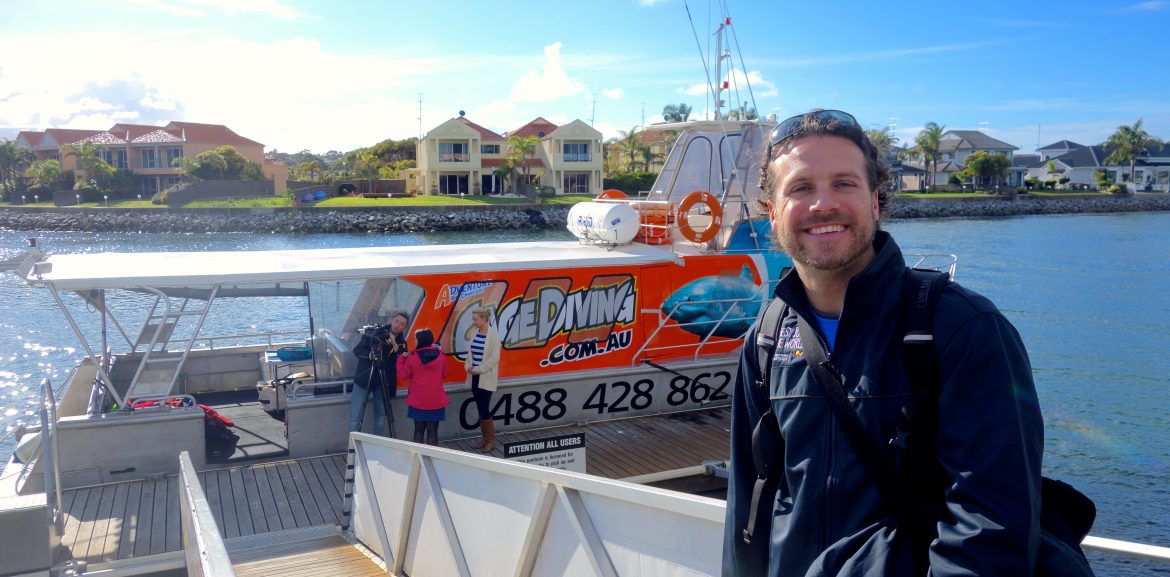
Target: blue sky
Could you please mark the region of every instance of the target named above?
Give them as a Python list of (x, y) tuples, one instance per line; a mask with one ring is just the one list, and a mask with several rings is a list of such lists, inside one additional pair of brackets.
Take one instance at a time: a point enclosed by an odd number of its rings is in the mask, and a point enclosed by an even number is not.
[(1170, 140), (1170, 0), (984, 2), (849, 2), (794, 0), (700, 2), (692, 0), (598, 0), (591, 2), (494, 1), (338, 2), (295, 0), (130, 0), (37, 2), (0, 0), (0, 137), (13, 137), (18, 130), (57, 127), (105, 129), (117, 121), (161, 125), (172, 119), (223, 124), (273, 150), (348, 150), (390, 138), (416, 136), (424, 132), (463, 111), (474, 121), (502, 134), (540, 115), (559, 124), (579, 118), (612, 137), (622, 130), (659, 121), (666, 103), (689, 103), (699, 118), (710, 109), (704, 64), (716, 23), (730, 15), (735, 63), (733, 103), (749, 99), (746, 79), (759, 112), (785, 117), (816, 107), (849, 110), (868, 128), (890, 127), (906, 143), (930, 120), (952, 129), (982, 130), (1027, 152), (1063, 138), (1090, 145), (1101, 142), (1119, 126), (1141, 119), (1151, 135)]

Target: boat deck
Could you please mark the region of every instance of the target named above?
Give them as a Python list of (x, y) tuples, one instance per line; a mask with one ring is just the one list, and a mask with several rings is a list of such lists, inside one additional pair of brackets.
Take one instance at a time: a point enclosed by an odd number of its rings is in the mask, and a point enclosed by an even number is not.
[[(312, 458), (263, 463), (203, 471), (198, 474), (219, 529), (230, 550), (236, 542), (273, 533), (289, 533), (317, 527), (341, 525), (346, 464), (344, 455), (338, 454)], [(62, 506), (66, 521), (63, 543), (74, 559), (92, 564), (180, 552), (179, 477), (172, 475), (162, 478), (130, 481), (63, 491)], [(571, 433), (586, 433), (586, 472), (597, 476), (619, 479), (699, 465), (705, 460), (728, 460), (729, 408), (723, 407), (693, 412), (634, 418), (498, 435), (495, 456), (502, 457), (502, 444)], [(442, 442), (445, 447), (472, 452), (479, 437)], [(289, 550), (288, 555), (310, 555)], [(352, 574), (345, 570), (335, 574)]]

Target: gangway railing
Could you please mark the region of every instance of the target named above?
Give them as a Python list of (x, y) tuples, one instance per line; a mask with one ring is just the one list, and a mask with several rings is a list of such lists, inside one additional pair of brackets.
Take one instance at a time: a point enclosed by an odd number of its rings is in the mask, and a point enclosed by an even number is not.
[[(343, 510), (350, 516), (341, 524), (351, 538), (381, 558), (392, 575), (471, 575), (471, 571), (520, 576), (539, 574), (605, 576), (720, 575), (726, 502), (678, 492), (353, 432), (350, 437), (353, 467)], [(1085, 550), (1170, 563), (1170, 548), (1089, 536), (1082, 543)]]
[(187, 575), (191, 577), (234, 577), (235, 575), (225, 544), (207, 500), (188, 452), (184, 450), (180, 455), (180, 480), (181, 484), (180, 499), (181, 531)]
[(526, 576), (536, 574), (617, 576), (716, 575), (720, 572), (724, 504), (720, 501), (613, 480), (353, 432), (350, 438), (354, 454), (352, 498), (342, 508), (350, 513), (350, 536), (381, 558), (392, 575), (456, 575), (487, 574)]

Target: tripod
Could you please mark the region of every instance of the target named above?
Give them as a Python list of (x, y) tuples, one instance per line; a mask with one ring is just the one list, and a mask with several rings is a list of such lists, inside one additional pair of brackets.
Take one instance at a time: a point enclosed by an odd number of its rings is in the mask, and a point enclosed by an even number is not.
[[(396, 380), (389, 376), (396, 372), (387, 369), (386, 363), (394, 362), (398, 353), (388, 353), (381, 350), (386, 346), (378, 341), (371, 350), (368, 360), (370, 365), (366, 374), (365, 393), (367, 397), (363, 402), (363, 406), (366, 401), (374, 382), (375, 370), (378, 377), (377, 382), (381, 384), (381, 392), (384, 412), (387, 423), (389, 437), (395, 437), (394, 416), (391, 401), (394, 397), (395, 390), (389, 387), (397, 387)], [(360, 431), (364, 421), (365, 412), (363, 409), (359, 414), (355, 429)]]

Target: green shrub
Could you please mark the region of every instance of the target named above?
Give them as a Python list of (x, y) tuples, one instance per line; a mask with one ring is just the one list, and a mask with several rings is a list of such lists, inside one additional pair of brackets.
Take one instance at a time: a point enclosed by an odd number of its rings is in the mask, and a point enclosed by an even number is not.
[(1112, 186), (1108, 188), (1108, 192), (1114, 194), (1128, 194), (1128, 189), (1127, 185), (1123, 183), (1119, 183)]
[(543, 198), (551, 198), (556, 196), (556, 189), (552, 186), (543, 185), (538, 187), (538, 195)]
[(152, 204), (161, 205), (167, 204), (168, 195), (170, 188), (159, 192), (158, 192), (153, 195), (150, 200)]
[(951, 174), (948, 180), (948, 184), (951, 185), (958, 186), (962, 184), (961, 179), (955, 174)]
[(603, 179), (603, 188), (620, 190), (630, 196), (636, 196), (639, 192), (650, 190), (658, 174), (651, 172), (632, 172), (609, 178)]

